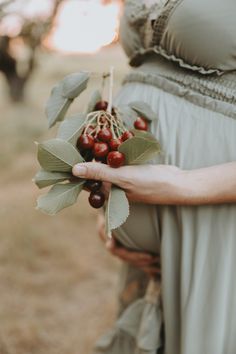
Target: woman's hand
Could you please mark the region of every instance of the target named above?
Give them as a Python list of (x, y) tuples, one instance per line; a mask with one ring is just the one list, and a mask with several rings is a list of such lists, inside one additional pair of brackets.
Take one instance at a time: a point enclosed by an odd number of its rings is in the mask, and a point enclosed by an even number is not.
[(181, 177), (182, 171), (175, 166), (157, 165), (126, 166), (115, 169), (100, 163), (91, 162), (76, 165), (73, 169), (73, 174), (78, 177), (82, 177), (88, 179), (101, 180), (105, 182), (109, 182), (118, 186), (124, 189), (130, 201), (154, 204), (166, 204), (167, 200), (171, 204), (175, 204), (178, 199), (178, 189), (176, 184), (176, 180)]
[(161, 276), (160, 263), (160, 256), (154, 256), (148, 253), (141, 252), (131, 251), (127, 249), (120, 244), (113, 238), (108, 240), (107, 236), (105, 233), (105, 221), (103, 215), (99, 214), (98, 219), (98, 233), (102, 241), (106, 244), (106, 248), (108, 249), (111, 254), (117, 257), (121, 260), (126, 262), (138, 268), (139, 268), (150, 276), (154, 276), (158, 275)]

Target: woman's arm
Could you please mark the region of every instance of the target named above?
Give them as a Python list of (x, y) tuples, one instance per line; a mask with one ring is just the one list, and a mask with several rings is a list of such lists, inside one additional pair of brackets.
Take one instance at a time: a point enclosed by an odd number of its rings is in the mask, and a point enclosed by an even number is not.
[(156, 165), (126, 166), (116, 169), (103, 164), (91, 162), (93, 163), (85, 163), (74, 166), (73, 173), (75, 176), (110, 182), (123, 188), (131, 201), (153, 204), (174, 205), (198, 205), (209, 204), (236, 203), (236, 162), (227, 163), (210, 167), (192, 170), (181, 170), (175, 166), (165, 165)]

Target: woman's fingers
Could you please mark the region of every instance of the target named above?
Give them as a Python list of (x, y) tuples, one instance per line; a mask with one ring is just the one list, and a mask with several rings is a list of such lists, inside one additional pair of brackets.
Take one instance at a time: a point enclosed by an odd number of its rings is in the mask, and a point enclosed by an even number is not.
[(136, 252), (128, 251), (124, 248), (118, 248), (112, 253), (115, 255), (128, 262), (130, 262), (137, 265), (142, 266), (146, 264), (151, 264), (157, 262), (157, 258), (148, 254), (145, 254)]
[(116, 242), (114, 238), (110, 238), (112, 239), (108, 239), (106, 242), (106, 247), (112, 254), (114, 251), (117, 247)]
[(107, 241), (107, 236), (105, 232), (105, 220), (103, 215), (102, 214), (98, 214), (97, 221), (97, 231), (100, 238), (104, 243)]
[(153, 266), (155, 265), (151, 266), (142, 267), (142, 270), (146, 273), (151, 276), (160, 275), (161, 275), (161, 269), (159, 265)]
[[(102, 185), (101, 191), (105, 196), (106, 200), (108, 199), (111, 187), (111, 183), (107, 182), (103, 182)], [(105, 223), (104, 224), (105, 226)]]
[(121, 181), (120, 176), (120, 169), (116, 169), (112, 168), (105, 164), (92, 162), (90, 162), (86, 163), (78, 164), (73, 167), (73, 171), (72, 171), (74, 176), (88, 179), (101, 180), (101, 181), (113, 183), (119, 185)]
[(116, 256), (123, 260), (132, 264), (136, 266), (141, 267), (153, 264), (154, 263), (160, 262), (160, 257), (149, 254), (150, 253), (137, 252), (129, 250), (124, 247), (120, 246), (117, 246), (116, 240), (112, 239), (106, 243), (106, 246), (111, 253)]

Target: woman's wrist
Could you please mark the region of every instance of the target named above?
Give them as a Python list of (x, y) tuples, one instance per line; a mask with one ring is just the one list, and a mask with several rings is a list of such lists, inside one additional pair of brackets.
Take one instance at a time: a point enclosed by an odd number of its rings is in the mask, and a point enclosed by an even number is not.
[(207, 175), (207, 169), (202, 170), (179, 170), (175, 175), (172, 181), (172, 189), (170, 189), (170, 193), (172, 196), (173, 200), (171, 204), (182, 205), (203, 205), (221, 202), (221, 200), (218, 201), (217, 196), (217, 192), (214, 188), (214, 184), (211, 183)]
[(203, 205), (212, 204), (235, 203), (236, 199), (236, 162), (225, 164), (191, 170), (181, 170), (176, 175), (174, 183), (174, 193), (177, 200), (177, 204), (186, 205)]
[(211, 191), (209, 186), (202, 173), (199, 173), (199, 170), (187, 170), (177, 169), (173, 168), (173, 169), (170, 173), (166, 175), (167, 179), (163, 184), (162, 192), (163, 190), (163, 204), (161, 200), (161, 204), (180, 205), (191, 205), (208, 204)]

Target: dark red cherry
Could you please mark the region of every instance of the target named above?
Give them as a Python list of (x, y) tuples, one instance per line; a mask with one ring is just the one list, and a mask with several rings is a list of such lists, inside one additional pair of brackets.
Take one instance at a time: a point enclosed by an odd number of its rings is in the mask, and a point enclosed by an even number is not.
[(117, 138), (119, 139), (111, 139), (109, 142), (110, 149), (114, 151), (118, 150), (118, 148), (121, 144), (122, 143), (121, 139)]
[(83, 150), (92, 149), (94, 146), (94, 138), (92, 136), (85, 134), (84, 134), (80, 136), (77, 142), (77, 146), (78, 148)]
[(148, 129), (148, 125), (147, 120), (141, 117), (139, 117), (135, 120), (134, 124), (134, 128), (138, 130), (140, 130), (147, 131)]
[(98, 133), (97, 138), (100, 140), (104, 142), (109, 142), (112, 138), (112, 133), (110, 129), (105, 127), (106, 128), (102, 128)]
[(103, 142), (95, 142), (93, 149), (93, 153), (96, 158), (101, 158), (106, 157), (109, 151), (109, 147), (108, 147), (107, 143)]
[(81, 153), (81, 155), (84, 159), (86, 162), (91, 162), (93, 159), (94, 158), (92, 150), (83, 150), (79, 152)]
[(104, 157), (95, 157), (95, 161), (101, 163), (106, 164), (107, 162), (106, 156)]
[(117, 168), (123, 166), (125, 162), (125, 155), (122, 153), (118, 151), (112, 151), (108, 154), (107, 158), (107, 162), (110, 167)]
[(90, 191), (92, 192), (96, 192), (100, 190), (102, 186), (102, 182), (101, 181), (91, 180), (87, 180), (84, 186)]
[(128, 131), (126, 131), (122, 134), (121, 139), (123, 142), (133, 137), (135, 135), (133, 133), (127, 130)]
[(108, 102), (106, 101), (102, 101), (104, 100), (97, 102), (95, 106), (95, 110), (99, 110), (97, 111), (101, 110), (106, 111), (108, 107)]
[(89, 198), (89, 202), (92, 207), (97, 209), (102, 207), (104, 205), (105, 199), (105, 195), (101, 192), (91, 192)]

